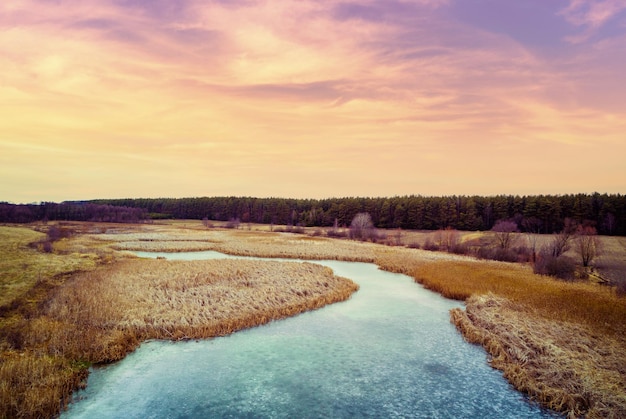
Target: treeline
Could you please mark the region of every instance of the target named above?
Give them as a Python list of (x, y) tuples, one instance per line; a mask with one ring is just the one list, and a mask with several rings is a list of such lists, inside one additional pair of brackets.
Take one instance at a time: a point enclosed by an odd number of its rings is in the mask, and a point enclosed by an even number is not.
[(9, 223), (28, 223), (36, 221), (82, 221), (128, 223), (136, 223), (147, 219), (146, 210), (137, 206), (133, 207), (103, 204), (70, 202), (58, 203), (44, 202), (39, 204), (32, 204), (18, 205), (7, 203), (0, 203), (0, 222)]
[(472, 196), (458, 196), (436, 197), (408, 196), (385, 198), (335, 198), (322, 200), (242, 197), (212, 197), (169, 199), (122, 199), (89, 201), (95, 204), (139, 208), (146, 211), (151, 218), (202, 219), (288, 225), (297, 226), (348, 226), (357, 213), (369, 213), (376, 228), (395, 228), (425, 230), (435, 230), (449, 227), (460, 230), (490, 230), (498, 220), (511, 220), (516, 222), (522, 231), (530, 228), (539, 233), (560, 232), (568, 219), (593, 224), (600, 234), (615, 235), (626, 235), (626, 196), (618, 194), (590, 194), (519, 196), (503, 195), (490, 197)]

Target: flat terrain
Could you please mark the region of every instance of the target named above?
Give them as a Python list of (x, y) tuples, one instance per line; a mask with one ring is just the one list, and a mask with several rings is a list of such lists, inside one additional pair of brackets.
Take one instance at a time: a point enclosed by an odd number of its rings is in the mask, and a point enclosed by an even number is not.
[[(576, 416), (601, 417), (626, 417), (626, 298), (616, 296), (614, 288), (587, 282), (566, 282), (533, 274), (531, 266), (480, 260), (471, 257), (402, 247), (435, 239), (432, 232), (388, 232), (390, 246), (323, 237), (317, 229), (307, 229), (303, 235), (271, 231), (269, 226), (243, 225), (241, 229), (205, 228), (199, 220), (158, 224), (128, 225), (118, 224), (64, 223), (61, 227), (72, 233), (46, 247), (41, 244), (50, 226), (0, 227), (2, 259), (0, 326), (0, 407), (0, 417), (47, 417), (62, 409), (73, 389), (83, 384), (89, 363), (117, 361), (147, 338), (180, 339), (218, 336), (349, 298), (356, 288), (351, 281), (335, 277), (329, 269), (307, 263), (231, 260), (185, 262), (137, 259), (126, 250), (146, 250), (170, 252), (192, 250), (215, 250), (236, 255), (374, 262), (384, 269), (409, 275), (425, 286), (448, 297), (467, 301), (467, 310), (453, 310), (451, 319), (469, 341), (483, 345), (491, 356), (492, 365), (501, 370), (514, 386), (548, 407)], [(622, 279), (626, 254), (623, 238), (603, 237), (604, 253), (597, 263), (600, 274)], [(462, 233), (461, 240), (469, 242), (484, 240), (491, 233)]]

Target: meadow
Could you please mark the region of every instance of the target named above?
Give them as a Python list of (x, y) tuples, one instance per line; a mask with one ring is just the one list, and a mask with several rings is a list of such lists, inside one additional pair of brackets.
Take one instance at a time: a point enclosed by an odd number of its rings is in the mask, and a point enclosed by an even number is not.
[[(84, 384), (89, 364), (119, 360), (145, 339), (185, 339), (218, 336), (349, 298), (356, 288), (352, 282), (334, 276), (328, 269), (306, 263), (230, 260), (180, 262), (165, 260), (137, 260), (127, 250), (167, 251), (214, 250), (235, 255), (372, 262), (389, 271), (407, 274), (423, 285), (447, 297), (466, 301), (466, 310), (453, 310), (451, 320), (469, 342), (480, 344), (489, 352), (492, 366), (499, 369), (516, 388), (547, 407), (577, 417), (626, 417), (626, 298), (619, 297), (613, 288), (584, 281), (567, 282), (534, 274), (528, 265), (479, 260), (471, 257), (406, 247), (412, 243), (428, 240), (432, 232), (405, 232), (389, 246), (324, 237), (316, 229), (300, 234), (271, 231), (269, 226), (248, 225), (240, 229), (206, 228), (200, 221), (172, 221), (162, 224), (127, 225), (121, 224), (66, 223), (64, 227), (74, 233), (53, 243), (50, 253), (43, 251), (40, 244), (47, 226), (0, 227), (3, 258), (1, 287), (9, 292), (3, 293), (0, 332), (0, 417), (45, 417), (64, 408), (72, 391)], [(619, 274), (626, 250), (615, 238), (602, 238), (612, 244), (603, 256)], [(481, 233), (464, 233), (465, 240), (476, 240)]]

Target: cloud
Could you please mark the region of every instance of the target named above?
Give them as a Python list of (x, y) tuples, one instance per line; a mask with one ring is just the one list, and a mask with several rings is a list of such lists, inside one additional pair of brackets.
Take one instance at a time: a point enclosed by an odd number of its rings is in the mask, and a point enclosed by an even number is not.
[[(145, 185), (132, 190), (132, 179), (155, 180), (150, 193), (161, 196), (182, 193), (181, 184), (188, 185), (187, 194), (211, 193), (202, 186), (212, 178), (223, 193), (274, 194), (287, 189), (271, 188), (292, 174), (293, 181), (322, 192), (315, 179), (364, 179), (363, 185), (381, 185), (381, 189), (362, 194), (430, 193), (422, 190), (383, 189), (384, 184), (422, 186), (428, 182), (407, 181), (417, 168), (436, 177), (471, 179), (467, 158), (480, 165), (506, 171), (506, 157), (513, 155), (532, 165), (537, 153), (528, 150), (539, 147), (556, 160), (563, 148), (618, 147), (626, 119), (618, 74), (623, 74), (623, 42), (616, 38), (549, 58), (507, 36), (447, 17), (445, 1), (228, 1), (60, 1), (26, 0), (0, 5), (0, 97), (0, 144), (13, 158), (3, 157), (4, 174), (18, 173), (43, 167), (59, 174), (57, 190), (76, 173), (85, 173), (85, 179), (102, 189), (107, 182), (124, 184), (124, 196), (147, 192)], [(584, 2), (572, 2), (563, 15), (583, 29), (609, 19)], [(347, 195), (352, 191), (338, 189), (327, 194)], [(115, 188), (106, 186), (107, 195), (114, 196)]]
[(567, 37), (566, 40), (573, 43), (580, 43), (587, 40), (600, 28), (619, 15), (622, 11), (626, 9), (626, 2), (622, 0), (570, 0), (569, 5), (560, 11), (558, 14), (564, 17), (566, 21), (573, 25), (583, 28), (583, 32), (577, 35)]

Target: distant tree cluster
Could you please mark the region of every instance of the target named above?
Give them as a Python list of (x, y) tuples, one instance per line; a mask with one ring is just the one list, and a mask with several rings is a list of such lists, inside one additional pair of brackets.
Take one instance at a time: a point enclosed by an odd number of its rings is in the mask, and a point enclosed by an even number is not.
[(148, 217), (152, 219), (202, 219), (223, 221), (238, 220), (242, 223), (250, 223), (310, 227), (340, 226), (349, 227), (355, 216), (360, 213), (369, 213), (374, 228), (386, 229), (441, 230), (448, 228), (467, 231), (490, 230), (501, 220), (513, 221), (521, 232), (536, 233), (555, 233), (563, 230), (567, 219), (573, 220), (580, 224), (587, 221), (602, 235), (626, 235), (626, 195), (593, 194), (520, 196), (502, 195), (489, 197), (473, 196), (458, 196), (436, 197), (410, 196), (383, 198), (337, 198), (318, 200), (302, 199), (236, 197), (172, 198), (99, 200), (81, 202), (47, 203), (23, 205), (0, 204), (0, 222), (26, 222), (45, 219), (94, 221), (135, 222)]
[(349, 226), (357, 213), (368, 213), (375, 228), (393, 229), (436, 230), (448, 228), (459, 230), (491, 230), (499, 220), (509, 220), (515, 222), (521, 232), (553, 233), (563, 231), (566, 218), (581, 223), (586, 220), (591, 222), (599, 234), (610, 235), (626, 235), (626, 195), (591, 194), (522, 196), (502, 195), (489, 197), (473, 196), (456, 196), (438, 197), (408, 196), (385, 198), (335, 198), (322, 200), (242, 197), (219, 197), (164, 199), (126, 199), (89, 201), (95, 204), (103, 204), (138, 208), (142, 208), (153, 218), (204, 219), (225, 221), (238, 219), (243, 223), (256, 223), (295, 226), (333, 226), (336, 220), (339, 226)]
[(141, 222), (148, 218), (144, 208), (90, 203), (79, 203), (75, 202), (65, 203), (52, 203), (46, 202), (39, 204), (16, 205), (7, 203), (0, 203), (0, 222), (9, 223), (27, 223), (37, 221), (85, 221), (100, 222), (133, 223)]

